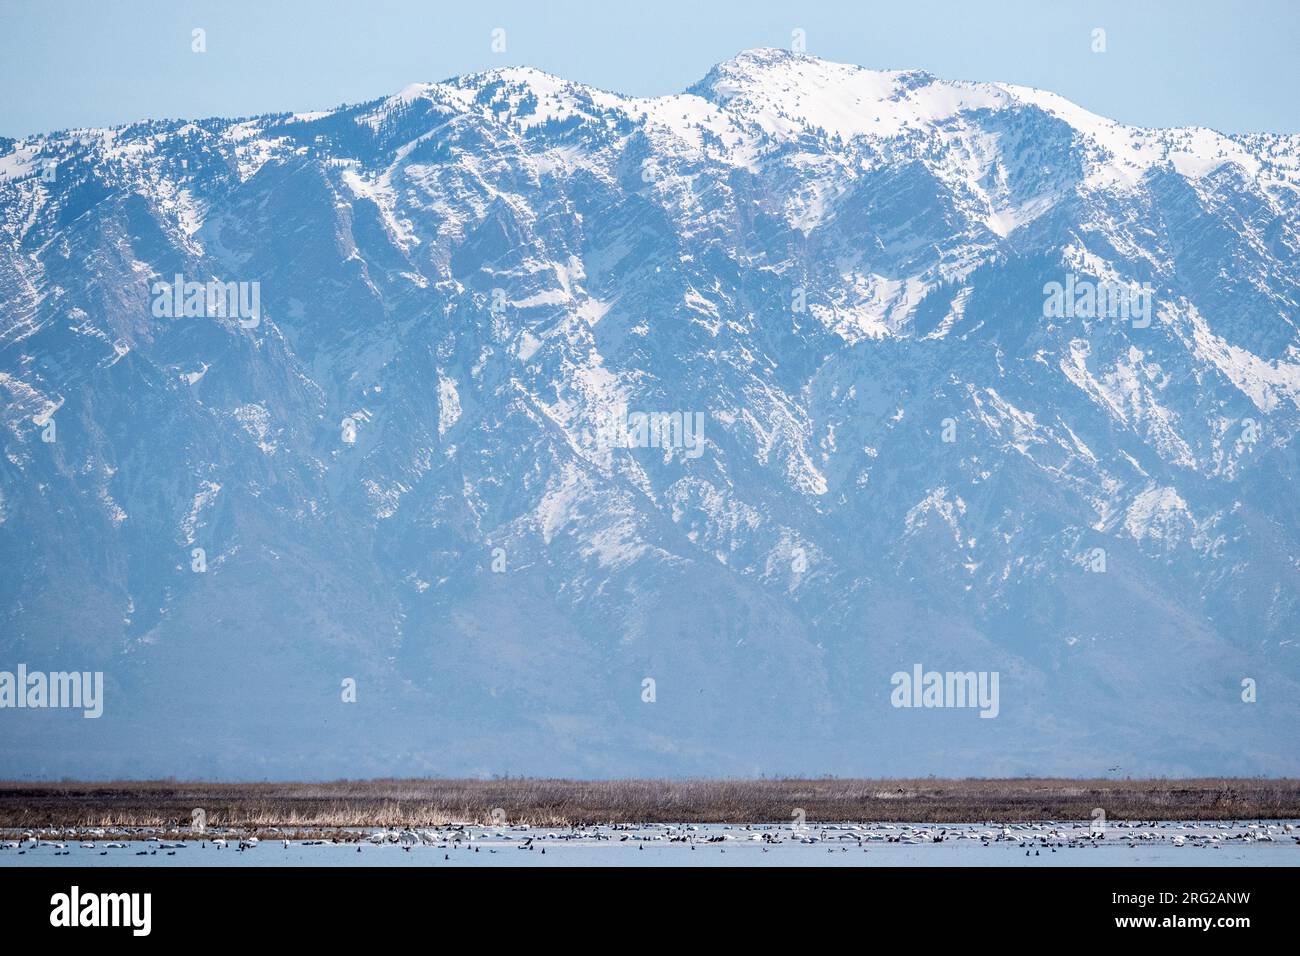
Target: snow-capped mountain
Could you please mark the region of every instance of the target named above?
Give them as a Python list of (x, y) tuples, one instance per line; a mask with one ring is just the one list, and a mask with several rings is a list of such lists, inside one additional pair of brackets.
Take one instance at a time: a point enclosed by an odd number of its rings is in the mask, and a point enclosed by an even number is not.
[[(841, 65), (759, 49), (722, 64), (684, 94), (638, 100), (517, 67), (407, 88), (389, 98), (319, 113), (152, 123), (0, 141), (0, 392), (5, 397), (0, 496), (0, 669), (104, 671), (103, 717), (56, 709), (0, 710), (0, 774), (261, 777), (508, 773), (589, 775), (730, 774), (1300, 773), (1300, 511), (1295, 436), (1300, 416), (1300, 137), (1124, 127), (1040, 90)], [(925, 670), (999, 673), (999, 713), (893, 706), (891, 674)]]

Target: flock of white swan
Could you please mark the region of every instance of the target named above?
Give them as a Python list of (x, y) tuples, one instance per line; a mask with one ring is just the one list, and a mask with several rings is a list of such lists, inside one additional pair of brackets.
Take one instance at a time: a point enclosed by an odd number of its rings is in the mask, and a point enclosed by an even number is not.
[(874, 823), (738, 825), (706, 824), (661, 824), (555, 827), (451, 825), (442, 827), (339, 831), (315, 838), (272, 828), (260, 831), (261, 837), (248, 832), (224, 831), (180, 835), (142, 828), (114, 831), (96, 828), (30, 830), (0, 840), (0, 865), (29, 854), (47, 856), (89, 856), (173, 857), (183, 850), (189, 864), (197, 851), (245, 853), (263, 848), (258, 855), (294, 847), (337, 847), (361, 853), (368, 848), (395, 848), (406, 851), (442, 850), (446, 860), (453, 851), (496, 854), (517, 851), (546, 854), (548, 847), (620, 845), (639, 850), (664, 846), (721, 851), (757, 846), (763, 854), (783, 845), (822, 848), (831, 853), (866, 852), (895, 845), (921, 846), (951, 843), (1023, 850), (1025, 857), (1110, 846), (1163, 846), (1210, 850), (1256, 844), (1300, 845), (1296, 823), (1277, 821), (1132, 822), (1111, 820), (1102, 827), (1086, 822), (1046, 822), (1011, 824), (902, 824)]

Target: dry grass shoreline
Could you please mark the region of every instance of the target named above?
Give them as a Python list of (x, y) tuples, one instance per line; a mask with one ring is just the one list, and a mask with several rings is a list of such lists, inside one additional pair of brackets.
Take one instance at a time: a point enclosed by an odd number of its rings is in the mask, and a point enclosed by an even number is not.
[(156, 828), (168, 832), (185, 832), (195, 808), (204, 809), (209, 829), (282, 830), (310, 834), (354, 828), (493, 824), (493, 810), (500, 808), (507, 823), (540, 826), (665, 823), (787, 824), (799, 808), (810, 822), (883, 822), (952, 823), (1087, 820), (1098, 806), (1113, 820), (1223, 820), (1300, 818), (1300, 779), (1044, 779), (886, 780), (818, 779), (584, 781), (551, 779), (370, 780), (311, 783), (225, 783), (162, 781), (56, 782), (0, 781), (0, 831), (57, 827)]

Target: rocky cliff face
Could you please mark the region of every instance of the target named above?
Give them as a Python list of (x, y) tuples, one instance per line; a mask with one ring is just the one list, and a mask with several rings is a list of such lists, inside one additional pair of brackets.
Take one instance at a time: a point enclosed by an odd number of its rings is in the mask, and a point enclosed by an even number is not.
[[(0, 774), (278, 777), (498, 773), (590, 775), (741, 774), (1300, 773), (1300, 532), (1295, 435), (1300, 418), (1300, 137), (1126, 128), (1038, 90), (871, 71), (765, 49), (725, 62), (683, 95), (635, 100), (517, 68), (410, 87), (388, 99), (317, 114), (159, 123), (0, 141), (0, 392), (4, 397), (0, 500), (0, 668), (105, 671), (104, 717), (52, 710), (0, 713)], [(924, 668), (1000, 673), (1000, 712), (891, 707), (891, 674)]]

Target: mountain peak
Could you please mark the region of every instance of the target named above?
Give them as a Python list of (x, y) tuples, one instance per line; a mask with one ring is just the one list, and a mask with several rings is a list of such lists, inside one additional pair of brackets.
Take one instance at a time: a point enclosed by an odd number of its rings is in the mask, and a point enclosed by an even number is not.
[[(1300, 354), (1295, 347), (1300, 207), (1277, 179), (1277, 142), (1125, 127), (1038, 90), (842, 64), (761, 48), (720, 63), (689, 94), (620, 97), (521, 66), (407, 87), (385, 101), (236, 121), (158, 123), (0, 146), (0, 636), (0, 657), (106, 672), (107, 714), (93, 749), (64, 720), (11, 738), (0, 771), (39, 769), (53, 751), (79, 755), (67, 773), (185, 775), (258, 765), (279, 776), (498, 771), (588, 775), (682, 775), (829, 770), (842, 774), (1086, 772), (1120, 762), (1148, 773), (1295, 772), (1300, 715), (1300, 532), (1290, 500), (1300, 422)], [(920, 714), (890, 706), (890, 675), (920, 664), (1003, 675), (997, 736), (961, 709)], [(1269, 677), (1258, 711), (1237, 696), (1243, 674)], [(361, 685), (361, 706), (339, 700), (342, 680)], [(137, 727), (157, 729), (142, 757)], [(661, 703), (638, 696), (649, 677)]]

